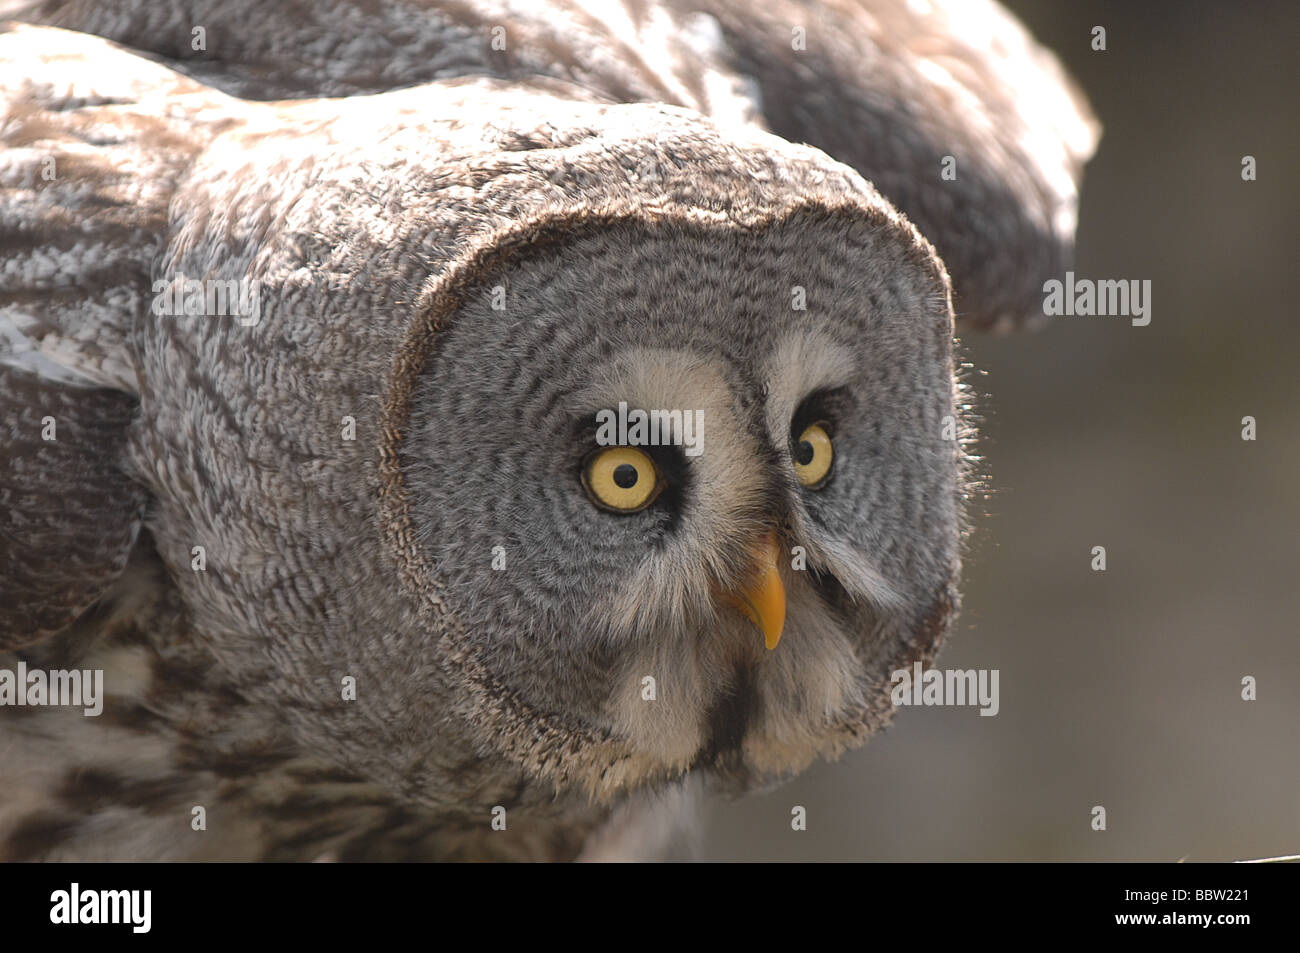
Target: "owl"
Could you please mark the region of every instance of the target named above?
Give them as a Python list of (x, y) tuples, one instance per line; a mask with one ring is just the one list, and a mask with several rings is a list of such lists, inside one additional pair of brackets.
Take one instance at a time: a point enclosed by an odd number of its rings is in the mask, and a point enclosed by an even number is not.
[(827, 4), (725, 0), (462, 2), (56, 0), (12, 9), (0, 35), (0, 245), (0, 751), (0, 857), (12, 860), (581, 860), (685, 856), (700, 799), (762, 789), (863, 743), (891, 720), (890, 672), (931, 661), (955, 618), (973, 430), (954, 352), (955, 330), (1015, 328), (1041, 314), (1041, 283), (1069, 265), (1079, 178), (1099, 130), (1058, 64), (993, 4), (872, 0)]

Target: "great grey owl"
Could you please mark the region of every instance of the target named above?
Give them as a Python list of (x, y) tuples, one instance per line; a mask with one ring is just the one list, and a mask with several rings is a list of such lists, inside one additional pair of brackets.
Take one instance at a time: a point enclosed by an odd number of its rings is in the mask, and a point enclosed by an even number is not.
[[(955, 613), (971, 434), (953, 358), (954, 328), (1012, 327), (1041, 313), (1041, 284), (1069, 263), (1079, 175), (1097, 128), (1055, 61), (994, 5), (926, 0), (545, 2), (61, 0), (14, 10), (1, 33), (0, 400), (5, 443), (0, 471), (0, 673), (11, 672), (0, 716), (0, 857), (12, 859), (556, 859), (660, 856), (703, 790), (730, 795), (773, 782), (863, 742), (890, 719), (889, 672), (932, 657)], [(637, 442), (623, 427), (649, 415), (678, 437), (689, 413), (696, 441)], [(102, 672), (102, 699), (67, 704), (74, 671), (86, 697)]]

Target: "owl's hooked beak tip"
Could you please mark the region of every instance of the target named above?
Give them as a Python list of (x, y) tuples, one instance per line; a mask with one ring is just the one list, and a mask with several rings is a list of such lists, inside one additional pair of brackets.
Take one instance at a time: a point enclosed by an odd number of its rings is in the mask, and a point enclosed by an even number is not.
[(743, 592), (729, 592), (723, 595), (723, 601), (736, 608), (756, 625), (764, 635), (767, 650), (774, 650), (778, 644), (783, 630), (786, 611), (786, 597), (778, 566), (781, 555), (781, 548), (775, 534), (769, 534), (757, 548), (754, 555), (759, 571), (754, 581)]

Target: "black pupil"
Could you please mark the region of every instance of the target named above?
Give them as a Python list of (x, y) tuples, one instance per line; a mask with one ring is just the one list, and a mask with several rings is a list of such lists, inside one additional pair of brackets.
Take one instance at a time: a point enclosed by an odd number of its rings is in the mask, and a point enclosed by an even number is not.
[(628, 489), (632, 487), (637, 483), (639, 475), (637, 470), (633, 465), (627, 464), (622, 464), (617, 466), (613, 472), (613, 481), (619, 488)]
[(815, 454), (815, 450), (811, 442), (805, 440), (798, 443), (795, 448), (795, 458), (798, 464), (802, 466), (807, 466), (813, 461)]

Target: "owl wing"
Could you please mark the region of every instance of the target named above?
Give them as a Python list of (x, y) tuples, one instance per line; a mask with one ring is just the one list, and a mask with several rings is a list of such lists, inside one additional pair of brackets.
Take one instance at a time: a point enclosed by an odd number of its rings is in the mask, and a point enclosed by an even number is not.
[(163, 67), (90, 36), (13, 24), (0, 28), (0, 214), (0, 241), (5, 263), (0, 276), (0, 652), (22, 647), (60, 630), (101, 597), (122, 572), (140, 528), (148, 494), (125, 475), (122, 456), (140, 392), (129, 345), (135, 317), (150, 305), (150, 267), (161, 249), (173, 187), (189, 156), (206, 140), (200, 100), (214, 94)]
[(957, 319), (966, 327), (1004, 329), (1042, 318), (1042, 282), (1068, 268), (1073, 248), (1078, 190), (1084, 162), (1092, 155), (1100, 131), (1084, 100), (1057, 62), (1011, 15), (989, 0), (849, 0), (827, 4), (783, 0), (671, 0), (675, 8), (706, 10), (716, 23), (728, 66), (754, 83), (761, 114), (771, 131), (790, 141), (810, 143), (858, 170), (932, 241), (951, 275)]
[(0, 366), (0, 420), (4, 421), (5, 454), (0, 465), (0, 652), (21, 648), (60, 630), (100, 598), (123, 571), (140, 526), (147, 495), (127, 478), (116, 462), (124, 444), (123, 433), (135, 409), (132, 398), (117, 391), (60, 384), (31, 371)]

